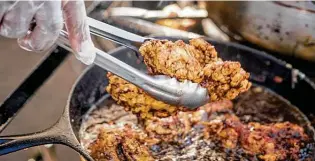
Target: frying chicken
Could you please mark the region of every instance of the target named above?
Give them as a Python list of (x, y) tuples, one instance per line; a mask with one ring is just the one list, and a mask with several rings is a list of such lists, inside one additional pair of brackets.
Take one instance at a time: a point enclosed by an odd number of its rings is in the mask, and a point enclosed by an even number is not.
[[(201, 85), (203, 87), (207, 89), (210, 95), (210, 101), (216, 101), (226, 99), (232, 100), (238, 95), (246, 91), (250, 88), (251, 84), (248, 80), (249, 74), (242, 69), (239, 62), (223, 61), (217, 57), (217, 53), (213, 46), (204, 40), (199, 38), (190, 40), (190, 44), (185, 44), (183, 41), (179, 40), (175, 42), (164, 40), (153, 40), (145, 42), (140, 48), (139, 50), (143, 57), (146, 65), (147, 65), (149, 74), (154, 75), (165, 75), (176, 78), (180, 81), (185, 80), (190, 80)], [(157, 100), (150, 96), (141, 89), (118, 77), (108, 73), (109, 83), (107, 90), (118, 103), (126, 107), (127, 110), (130, 110), (134, 113), (140, 115), (141, 118), (164, 117), (170, 116), (179, 110), (183, 110), (186, 108), (173, 106)]]
[[(181, 140), (187, 136), (190, 131), (195, 129), (191, 129), (197, 125), (203, 125), (204, 135), (205, 140), (219, 141), (222, 148), (231, 150), (236, 149), (243, 149), (246, 154), (259, 157), (261, 160), (270, 161), (284, 160), (289, 158), (292, 160), (300, 160), (300, 150), (304, 148), (309, 141), (309, 138), (304, 131), (302, 127), (288, 122), (280, 123), (266, 124), (264, 125), (256, 122), (252, 122), (247, 124), (242, 123), (237, 116), (232, 114), (214, 115), (213, 112), (221, 112), (229, 109), (229, 107), (221, 108), (217, 111), (213, 111), (214, 106), (210, 104), (205, 107), (193, 112), (179, 112), (176, 116), (172, 116), (165, 118), (158, 118), (147, 120), (145, 126), (144, 124), (145, 131), (151, 139), (155, 138), (160, 142), (176, 142), (177, 140)], [(207, 111), (212, 111), (211, 113), (207, 113)], [(212, 120), (207, 120), (212, 117)]]
[(154, 160), (148, 149), (145, 145), (140, 143), (138, 136), (134, 133), (127, 127), (123, 130), (109, 130), (103, 129), (99, 134), (97, 139), (89, 146), (90, 154), (93, 159), (97, 161), (120, 161), (124, 160), (137, 161), (152, 161)]
[(246, 73), (241, 67), (240, 63), (236, 62), (227, 61), (223, 62), (222, 61), (218, 61), (213, 63), (207, 64), (204, 68), (204, 78), (201, 83), (201, 86), (206, 87), (210, 95), (210, 99), (211, 101), (215, 101), (223, 99), (223, 98), (232, 100), (233, 99), (241, 93), (245, 92), (246, 91), (250, 88), (251, 84), (248, 80), (249, 76), (249, 73)]
[[(267, 124), (261, 124), (257, 122), (245, 123), (241, 122), (239, 118), (233, 114), (232, 109), (233, 105), (231, 101), (227, 100), (223, 100), (217, 102), (209, 103), (199, 108), (195, 111), (180, 111), (175, 115), (164, 118), (155, 117), (146, 121), (142, 126), (142, 130), (136, 130), (127, 125), (122, 129), (102, 129), (95, 141), (89, 145), (90, 154), (96, 161), (111, 160), (153, 160), (153, 155), (150, 149), (153, 145), (171, 144), (181, 145), (186, 136), (192, 137), (190, 132), (196, 132), (200, 134), (198, 138), (203, 140), (207, 140), (213, 143), (224, 151), (241, 151), (248, 157), (257, 157), (261, 160), (268, 161), (293, 160), (298, 160), (302, 159), (301, 152), (306, 147), (310, 140), (304, 131), (302, 127), (288, 122)], [(238, 160), (233, 157), (228, 160)]]
[(217, 112), (221, 112), (231, 110), (233, 106), (232, 102), (228, 100), (223, 100), (221, 101), (209, 103), (203, 106), (198, 108), (198, 110), (194, 111), (187, 111), (185, 112), (181, 111), (179, 112), (175, 115), (164, 118), (159, 118), (155, 117), (144, 121), (144, 128), (149, 137), (158, 139), (158, 141), (165, 141), (167, 142), (177, 140), (177, 137), (181, 137), (186, 134), (191, 130), (193, 126), (207, 120), (211, 114), (213, 114)]
[(228, 114), (223, 117), (202, 124), (206, 125), (205, 131), (206, 138), (218, 139), (221, 143), (223, 147), (229, 149), (233, 149), (239, 146), (246, 151), (244, 152), (251, 155), (257, 155), (261, 159), (267, 161), (285, 160), (289, 158), (292, 160), (299, 160), (300, 150), (305, 146), (309, 139), (302, 127), (288, 122), (263, 125), (259, 123), (253, 122), (248, 124), (244, 124), (234, 115), (230, 115)]

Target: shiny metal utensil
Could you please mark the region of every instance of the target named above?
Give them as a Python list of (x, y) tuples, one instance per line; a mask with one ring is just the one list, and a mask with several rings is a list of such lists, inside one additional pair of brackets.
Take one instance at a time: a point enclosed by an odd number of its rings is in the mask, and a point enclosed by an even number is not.
[(118, 28), (107, 24), (89, 17), (87, 19), (87, 23), (88, 23), (90, 27), (90, 31), (93, 35), (104, 38), (110, 40), (127, 47), (137, 52), (138, 52), (138, 49), (142, 43), (143, 43), (147, 40), (154, 39), (152, 38), (148, 38), (137, 35), (124, 30)]
[(169, 27), (161, 25), (151, 22), (141, 19), (134, 18), (130, 17), (111, 17), (111, 19), (110, 21), (120, 26), (127, 30), (133, 31), (134, 30), (139, 32), (139, 31), (145, 35), (164, 36), (182, 37), (189, 38), (193, 38), (204, 37), (204, 35), (197, 34), (195, 33), (182, 30), (176, 29)]
[[(205, 104), (209, 101), (209, 96), (207, 90), (196, 83), (192, 83), (191, 81), (178, 82), (175, 78), (171, 78), (163, 75), (155, 76), (152, 77), (145, 74), (123, 62), (106, 53), (101, 50), (96, 48), (96, 57), (94, 63), (99, 66), (106, 70), (115, 74), (131, 83), (136, 85), (141, 88), (149, 94), (157, 99), (170, 104), (175, 105), (183, 106), (192, 109), (199, 107)], [(72, 51), (69, 42), (67, 34), (65, 31), (61, 32), (57, 43), (61, 46), (70, 51)], [(126, 32), (127, 37), (132, 40), (135, 40), (135, 42), (139, 42), (142, 40), (146, 40), (142, 37), (125, 31), (117, 35), (111, 34), (121, 39)], [(88, 20), (93, 23), (90, 24), (96, 26), (100, 29), (100, 27), (107, 27), (107, 32), (115, 27), (105, 25), (97, 22)], [(98, 30), (96, 31), (103, 34), (104, 32)]]
[(105, 10), (104, 15), (104, 16), (108, 18), (113, 17), (129, 17), (140, 18), (148, 20), (169, 19), (186, 19), (184, 18), (202, 19), (207, 18), (208, 14), (208, 12), (204, 9), (196, 9), (192, 7), (188, 6), (183, 9), (180, 8), (176, 5), (172, 5), (162, 10), (149, 10), (141, 8), (131, 7), (116, 7)]

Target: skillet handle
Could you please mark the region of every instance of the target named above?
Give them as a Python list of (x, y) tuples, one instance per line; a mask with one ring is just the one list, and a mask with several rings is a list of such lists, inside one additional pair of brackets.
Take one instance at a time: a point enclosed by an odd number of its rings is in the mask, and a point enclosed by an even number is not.
[(73, 149), (79, 153), (86, 161), (94, 161), (89, 154), (85, 151), (83, 149), (80, 144), (78, 144), (68, 139), (65, 138), (69, 138), (61, 135), (51, 136), (47, 136), (45, 135), (47, 134), (39, 132), (41, 133), (36, 133), (23, 135), (9, 136), (1, 136), (0, 139), (0, 156), (3, 155), (22, 150), (28, 148), (41, 145), (50, 144), (62, 144), (67, 146)]
[(56, 138), (52, 137), (46, 137), (42, 135), (40, 134), (42, 133), (37, 134), (35, 133), (33, 134), (20, 135), (12, 136), (7, 136), (0, 137), (0, 155), (3, 155), (7, 154), (21, 150), (35, 146), (53, 143), (60, 143)]
[[(35, 146), (43, 145), (48, 144), (62, 144), (67, 146), (71, 148), (76, 151), (88, 161), (95, 161), (89, 155), (83, 148), (77, 139), (75, 135), (72, 130), (71, 126), (67, 117), (60, 117), (60, 119), (51, 127), (45, 130), (38, 132), (28, 134), (16, 135), (4, 136), (0, 136), (0, 156), (28, 148)], [(68, 113), (64, 113), (65, 116)]]

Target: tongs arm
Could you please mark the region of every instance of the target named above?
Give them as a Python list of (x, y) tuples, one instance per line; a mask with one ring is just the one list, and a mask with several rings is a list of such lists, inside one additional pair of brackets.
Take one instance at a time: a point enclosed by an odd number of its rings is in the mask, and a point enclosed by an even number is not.
[[(99, 49), (96, 49), (96, 57), (94, 63), (99, 66), (106, 70), (115, 74), (131, 83), (136, 85), (157, 99), (165, 102), (170, 104), (183, 106), (189, 108), (195, 108), (205, 104), (209, 100), (207, 90), (201, 87), (197, 84), (189, 81), (179, 82), (176, 79), (163, 76), (153, 77), (147, 75), (143, 73), (123, 62)], [(70, 51), (72, 51), (67, 35), (65, 31), (61, 32), (57, 43), (61, 46)]]
[(178, 11), (176, 6), (169, 6), (170, 8), (169, 9), (157, 10), (147, 10), (142, 8), (130, 7), (116, 7), (106, 10), (104, 14), (106, 18), (117, 17), (127, 17), (140, 18), (148, 20), (171, 19), (185, 19), (189, 18), (196, 19), (202, 19), (207, 18), (208, 14), (206, 10), (204, 9), (195, 9), (191, 7), (186, 7), (183, 9), (179, 10)]
[(107, 39), (111, 40), (117, 43), (125, 46), (134, 50), (138, 51), (138, 48), (142, 43), (151, 38), (146, 38), (129, 32), (118, 28), (99, 21), (89, 17), (87, 19), (90, 29), (91, 34)]

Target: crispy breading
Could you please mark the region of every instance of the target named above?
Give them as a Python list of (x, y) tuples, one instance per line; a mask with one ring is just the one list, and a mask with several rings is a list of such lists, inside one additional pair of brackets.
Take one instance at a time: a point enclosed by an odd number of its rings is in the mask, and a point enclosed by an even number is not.
[(119, 161), (123, 160), (138, 161), (153, 161), (154, 159), (150, 153), (149, 149), (143, 144), (140, 141), (136, 134), (135, 134), (126, 128), (125, 130), (112, 130), (104, 129), (99, 133), (98, 137), (94, 142), (90, 144), (89, 148), (91, 157), (96, 161)]
[(263, 125), (259, 123), (255, 122), (250, 123), (246, 124), (241, 123), (239, 119), (234, 115), (226, 115), (220, 119), (215, 120), (208, 122), (202, 123), (206, 126), (205, 130), (206, 136), (217, 139), (221, 142), (223, 147), (228, 149), (232, 149), (238, 146), (242, 147), (246, 153), (253, 155), (257, 155), (261, 159), (267, 161), (286, 160), (284, 159), (290, 158), (293, 160), (299, 160), (299, 153), (309, 139), (302, 127), (288, 122), (280, 123), (276, 123)]
[[(258, 123), (250, 123), (247, 129), (252, 129), (254, 130), (246, 134), (249, 134), (241, 140), (244, 149), (250, 152), (263, 153), (259, 157), (265, 160), (277, 160), (283, 160), (287, 158), (292, 158), (292, 160), (299, 160), (299, 153), (301, 148), (305, 145), (304, 143), (308, 140), (308, 136), (304, 132), (303, 128), (297, 125), (287, 122), (282, 123), (278, 123), (266, 125), (262, 125)], [(261, 147), (257, 146), (261, 145)]]
[(191, 52), (195, 59), (197, 59), (200, 64), (204, 67), (205, 65), (213, 62), (220, 61), (220, 57), (219, 59), (218, 56), (217, 52), (213, 46), (203, 39), (199, 38), (200, 39), (192, 39), (188, 42), (190, 42), (189, 48), (190, 46), (189, 51)]
[(195, 111), (181, 111), (176, 114), (177, 115), (167, 117), (165, 118), (161, 118), (153, 117), (152, 119), (148, 119), (144, 121), (144, 128), (149, 137), (156, 138), (160, 141), (164, 141), (169, 142), (177, 139), (178, 136), (181, 136), (186, 134), (190, 131), (193, 126), (207, 120), (210, 115), (216, 112), (221, 112), (230, 110), (233, 106), (232, 102), (229, 100), (221, 100), (223, 101), (212, 102), (200, 107)]
[(211, 101), (215, 101), (223, 99), (222, 98), (231, 100), (233, 99), (241, 93), (245, 92), (246, 91), (251, 87), (251, 83), (248, 81), (249, 77), (249, 73), (248, 73), (242, 69), (240, 63), (236, 62), (227, 61), (223, 62), (222, 61), (219, 61), (212, 63), (205, 66), (203, 70), (204, 72), (204, 78), (201, 83), (203, 87), (207, 88), (208, 92), (209, 92)]
[(187, 79), (196, 82), (200, 82), (204, 76), (202, 72), (203, 66), (197, 61), (199, 60), (194, 58), (195, 53), (190, 51), (194, 50), (190, 48), (190, 45), (186, 44), (181, 40), (175, 42), (164, 40), (152, 40), (144, 43), (139, 49), (140, 52), (144, 59), (145, 64), (148, 68), (150, 74), (159, 75), (166, 75), (177, 78), (177, 79), (182, 81)]
[(110, 73), (108, 73), (109, 84), (106, 89), (111, 95), (112, 98), (119, 104), (125, 107), (125, 110), (130, 111), (131, 111), (136, 114), (140, 117), (144, 119), (145, 118), (152, 118), (153, 116), (160, 117), (165, 117), (173, 114), (177, 111), (179, 107), (173, 106), (157, 100), (152, 97), (144, 92), (143, 90), (132, 84), (124, 80), (117, 76)]
[[(164, 40), (151, 40), (144, 43), (139, 50), (144, 59), (145, 64), (148, 68), (149, 74), (154, 75), (165, 75), (177, 78), (179, 81), (186, 80), (190, 80), (208, 89), (210, 97), (210, 101), (216, 101), (226, 99), (233, 99), (241, 93), (246, 91), (250, 88), (251, 84), (248, 80), (250, 74), (243, 70), (239, 62), (223, 61), (217, 57), (217, 53), (214, 47), (203, 39), (199, 38), (190, 40), (190, 44), (185, 44), (181, 39), (175, 42)], [(178, 107), (170, 105), (154, 99), (142, 90), (116, 76), (109, 74), (108, 77), (110, 81), (107, 90), (118, 103), (124, 106), (129, 110), (145, 119), (146, 118), (152, 118), (153, 116), (164, 117), (172, 115), (178, 111), (186, 108), (182, 107)]]

